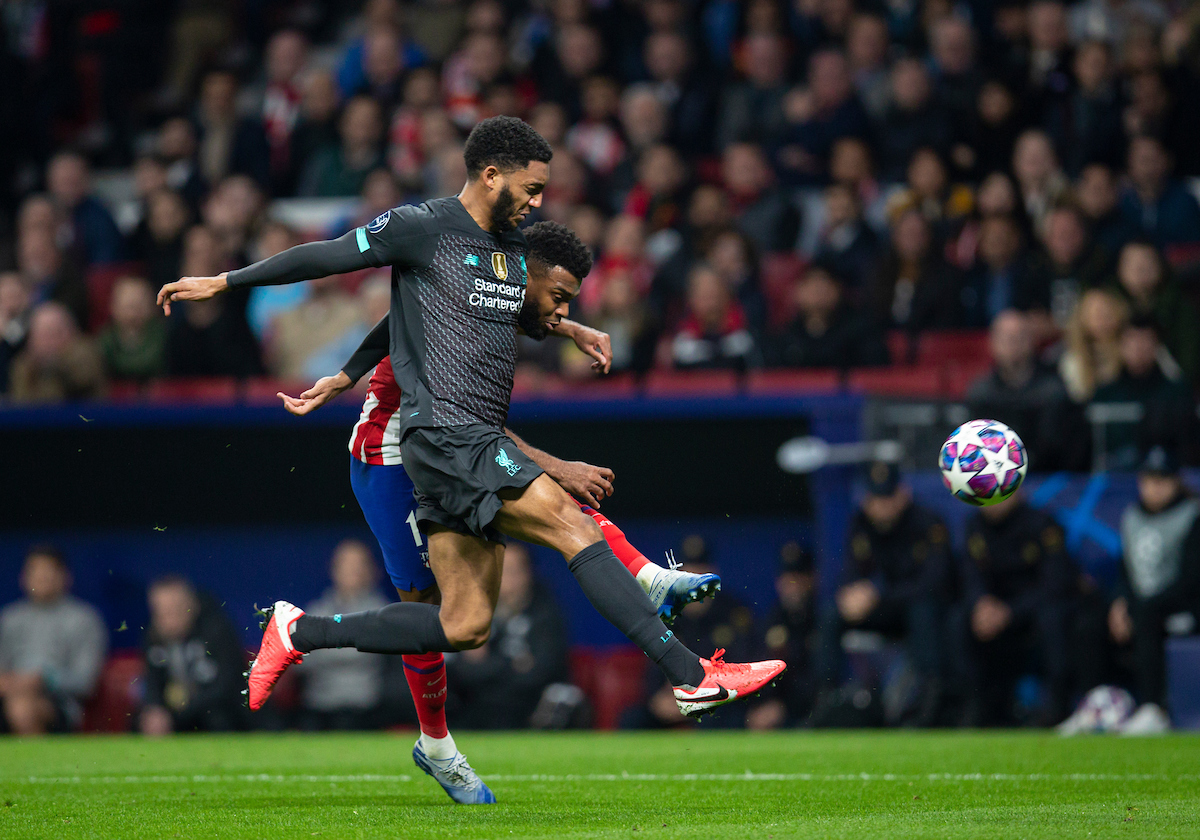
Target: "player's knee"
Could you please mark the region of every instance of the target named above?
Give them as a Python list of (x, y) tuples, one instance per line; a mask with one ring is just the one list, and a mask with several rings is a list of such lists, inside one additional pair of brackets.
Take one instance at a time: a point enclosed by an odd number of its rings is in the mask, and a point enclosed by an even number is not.
[(450, 625), (444, 629), (449, 643), (457, 650), (469, 650), (481, 647), (487, 642), (490, 635), (490, 623), (484, 624), (473, 622), (465, 622), (454, 625)]

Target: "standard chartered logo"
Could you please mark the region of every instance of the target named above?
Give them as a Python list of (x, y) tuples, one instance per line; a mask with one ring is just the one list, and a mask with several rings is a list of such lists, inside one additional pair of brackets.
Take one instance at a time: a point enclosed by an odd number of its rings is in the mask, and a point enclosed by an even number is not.
[(519, 312), (524, 299), (524, 287), (517, 285), (487, 280), (482, 278), (474, 278), (474, 290), (469, 296), (468, 300), (470, 305), (499, 310), (506, 312)]

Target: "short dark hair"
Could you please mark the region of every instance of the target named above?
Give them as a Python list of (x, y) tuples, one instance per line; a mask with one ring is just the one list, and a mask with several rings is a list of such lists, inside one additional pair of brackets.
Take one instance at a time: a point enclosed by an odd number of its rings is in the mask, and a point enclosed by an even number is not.
[(507, 116), (495, 116), (479, 122), (470, 133), (465, 144), (464, 155), (468, 176), (474, 179), (488, 166), (494, 166), (502, 172), (509, 172), (526, 168), (531, 161), (547, 163), (551, 160), (553, 152), (548, 142), (528, 124), (519, 118)]
[(593, 258), (585, 245), (571, 229), (561, 224), (551, 221), (542, 221), (530, 226), (523, 231), (529, 247), (528, 258), (549, 267), (560, 266), (581, 281), (590, 273), (593, 263)]
[(42, 543), (31, 546), (26, 552), (24, 560), (27, 564), (33, 557), (40, 557), (49, 559), (53, 562), (62, 570), (67, 571), (68, 567), (65, 557), (59, 548), (49, 543)]

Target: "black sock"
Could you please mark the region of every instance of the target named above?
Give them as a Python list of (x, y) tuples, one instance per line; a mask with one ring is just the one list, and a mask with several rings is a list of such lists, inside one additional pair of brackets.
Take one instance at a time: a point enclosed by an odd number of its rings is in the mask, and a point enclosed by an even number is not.
[(306, 653), (316, 649), (353, 647), (363, 652), (393, 654), (409, 654), (452, 651), (440, 622), (438, 605), (412, 602), (398, 602), (375, 610), (331, 616), (302, 616), (296, 622), (290, 638), (296, 650)]
[(647, 654), (663, 671), (673, 686), (685, 685), (698, 686), (705, 676), (698, 657), (681, 643), (659, 618), (654, 606), (640, 586), (620, 562), (605, 541), (600, 541), (584, 549), (568, 562), (569, 568), (594, 608)]

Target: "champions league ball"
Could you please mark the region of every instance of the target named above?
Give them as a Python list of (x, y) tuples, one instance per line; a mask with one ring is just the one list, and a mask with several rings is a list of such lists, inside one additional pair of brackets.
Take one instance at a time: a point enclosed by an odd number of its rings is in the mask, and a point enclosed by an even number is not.
[(1009, 498), (1020, 486), (1027, 472), (1027, 455), (1023, 443), (1014, 431), (1002, 423), (993, 420), (979, 419), (961, 425), (948, 438), (941, 448), (939, 464), (945, 486), (955, 496), (966, 503), (977, 506), (988, 506)]

